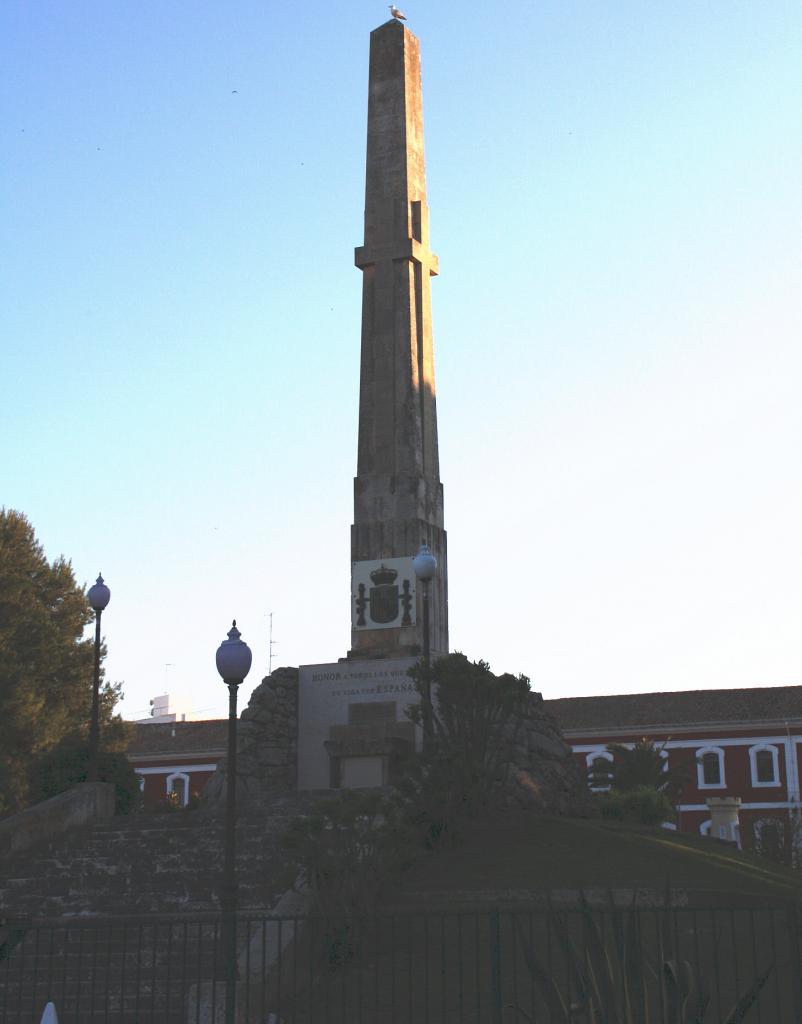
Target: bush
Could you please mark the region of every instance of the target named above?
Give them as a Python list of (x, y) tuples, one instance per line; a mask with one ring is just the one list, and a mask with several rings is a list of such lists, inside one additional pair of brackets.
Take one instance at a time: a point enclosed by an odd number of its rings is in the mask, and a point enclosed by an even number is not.
[[(610, 896), (610, 910), (614, 911), (610, 927), (591, 910), (584, 896), (580, 893), (582, 917), (581, 943), (576, 942), (566, 914), (550, 909), (549, 921), (567, 961), (566, 972), (554, 972), (551, 959), (543, 960), (521, 920), (513, 914), (513, 922), (533, 987), (537, 987), (549, 1009), (549, 1020), (555, 1024), (573, 1024), (576, 1020), (625, 1024), (645, 1024), (664, 1020), (676, 1024), (704, 1024), (712, 1008), (709, 981), (700, 974), (698, 965), (680, 958), (676, 932), (671, 921), (671, 902), (667, 901), (651, 937), (647, 937), (642, 926), (640, 909), (636, 906), (620, 912)], [(742, 1024), (755, 1004), (773, 969), (770, 965), (765, 972), (753, 978), (748, 988), (741, 990), (724, 1024)], [(720, 1007), (714, 1019), (721, 1022)]]
[(403, 766), (403, 772), (396, 787), (395, 800), (400, 816), (415, 837), (416, 845), (430, 852), (452, 847), (462, 842), (465, 822), (471, 820), (470, 794), (466, 794), (462, 786), (464, 780), (461, 766), (437, 748), (430, 751), (412, 754)]
[(639, 787), (647, 787), (667, 793), (677, 799), (683, 788), (691, 780), (693, 760), (689, 753), (675, 752), (672, 758), (673, 769), (669, 770), (665, 761), (667, 740), (658, 745), (651, 739), (643, 738), (632, 745), (610, 744), (606, 748), (608, 753), (613, 755), (612, 761), (602, 757), (595, 757), (588, 771), (588, 783), (593, 790), (606, 785), (617, 791), (632, 791)]
[[(38, 756), (32, 763), (29, 776), (29, 803), (36, 803), (64, 792), (74, 786), (87, 780), (89, 753), (87, 744), (82, 737), (73, 735), (52, 749)], [(98, 757), (98, 781), (113, 783), (115, 787), (115, 814), (128, 814), (137, 808), (141, 801), (139, 778), (121, 750), (100, 750)]]
[[(525, 676), (495, 675), (485, 661), (472, 662), (460, 652), (436, 660), (431, 667), (433, 705), (432, 734), (421, 753), (412, 755), (402, 774), (398, 789), (406, 820), (419, 832), (424, 846), (430, 849), (458, 841), (464, 822), (491, 815), (497, 803), (498, 792), (505, 784), (518, 734), (530, 696), (529, 680)], [(420, 661), (409, 673), (422, 700), (406, 709), (408, 716), (416, 725), (424, 727), (425, 669)]]
[(602, 817), (609, 820), (617, 820), (649, 825), (658, 825), (665, 821), (673, 821), (675, 817), (675, 810), (669, 798), (665, 793), (648, 786), (640, 786), (626, 791), (611, 791), (598, 797)]
[(310, 891), (317, 910), (327, 915), (347, 915), (373, 913), (380, 890), (405, 863), (409, 846), (406, 833), (392, 803), (379, 793), (344, 790), (341, 796), (317, 802), (308, 816), (294, 820), (283, 838), (287, 866)]

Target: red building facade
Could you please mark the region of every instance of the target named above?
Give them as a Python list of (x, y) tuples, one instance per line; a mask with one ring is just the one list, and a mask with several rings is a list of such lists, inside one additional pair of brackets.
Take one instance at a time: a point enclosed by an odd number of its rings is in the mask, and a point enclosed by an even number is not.
[(227, 720), (209, 720), (193, 722), (137, 723), (135, 735), (127, 751), (127, 757), (138, 775), (146, 809), (157, 810), (171, 804), (182, 808), (195, 801), (214, 772), (218, 762), (225, 753)]
[(740, 845), (763, 852), (778, 852), (799, 830), (802, 731), (802, 687), (769, 687), (748, 689), (693, 691), (557, 699), (545, 703), (555, 716), (583, 771), (590, 767), (596, 758), (611, 759), (608, 744), (632, 744), (645, 737), (664, 747), (667, 768), (686, 777), (676, 805), (678, 830), (708, 834), (712, 819), (706, 802), (710, 797), (740, 798)]
[[(748, 689), (690, 691), (568, 698), (546, 701), (546, 707), (555, 716), (583, 772), (598, 758), (609, 759), (608, 744), (632, 744), (645, 737), (663, 746), (668, 769), (686, 777), (676, 806), (679, 831), (708, 834), (712, 820), (706, 801), (712, 797), (740, 797), (740, 840), (743, 847), (770, 853), (789, 841), (789, 834), (800, 832), (800, 779), (802, 775), (802, 687), (769, 687)], [(127, 755), (140, 777), (146, 808), (157, 809), (169, 801), (184, 807), (199, 795), (225, 753), (227, 721), (140, 723)]]

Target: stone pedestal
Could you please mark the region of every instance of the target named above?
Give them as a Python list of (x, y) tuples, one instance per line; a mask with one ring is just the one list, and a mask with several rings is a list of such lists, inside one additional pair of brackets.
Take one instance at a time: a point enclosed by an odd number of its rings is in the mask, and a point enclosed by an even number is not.
[(415, 728), (405, 715), (405, 707), (418, 702), (419, 696), (407, 671), (415, 662), (414, 657), (377, 660), (353, 660), (325, 664), (301, 666), (299, 670), (298, 719), (298, 788), (304, 790), (369, 787), (391, 783), (394, 764), (409, 747), (419, 742)]

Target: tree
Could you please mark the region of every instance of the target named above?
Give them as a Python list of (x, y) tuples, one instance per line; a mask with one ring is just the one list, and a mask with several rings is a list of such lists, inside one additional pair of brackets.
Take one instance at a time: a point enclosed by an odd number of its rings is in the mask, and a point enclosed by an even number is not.
[(601, 758), (596, 759), (589, 770), (589, 780), (592, 787), (596, 788), (610, 786), (614, 791), (629, 792), (646, 787), (673, 797), (678, 794), (689, 778), (685, 768), (666, 770), (664, 756), (666, 743), (656, 745), (652, 739), (642, 738), (630, 747), (620, 744), (609, 744), (606, 750), (614, 756), (612, 761)]
[[(0, 512), (0, 815), (13, 812), (27, 804), (31, 761), (54, 747), (68, 736), (85, 729), (90, 713), (93, 672), (93, 638), (83, 639), (84, 628), (94, 619), (83, 589), (76, 582), (70, 562), (62, 556), (49, 563), (28, 519), (21, 513), (3, 508)], [(101, 694), (101, 721), (110, 722), (121, 687), (105, 684)]]
[[(472, 662), (460, 652), (435, 660), (431, 670), (433, 699), (433, 738), (424, 751), (410, 760), (399, 787), (403, 798), (424, 832), (427, 844), (434, 845), (449, 837), (454, 837), (460, 823), (473, 817), (488, 814), (497, 791), (504, 783), (530, 694), (529, 680), (523, 675), (495, 675), (485, 661)], [(424, 666), (420, 663), (409, 671), (423, 700), (425, 677)], [(407, 708), (408, 716), (419, 726), (423, 723), (423, 703)]]
[[(49, 750), (41, 753), (32, 760), (29, 773), (29, 803), (35, 803), (56, 795), (77, 784), (86, 781), (88, 773), (89, 749), (85, 729), (71, 733)], [(114, 784), (115, 790), (115, 814), (127, 814), (141, 806), (140, 778), (124, 753), (130, 739), (129, 726), (117, 717), (105, 726), (102, 736), (102, 747), (98, 755), (98, 780)]]

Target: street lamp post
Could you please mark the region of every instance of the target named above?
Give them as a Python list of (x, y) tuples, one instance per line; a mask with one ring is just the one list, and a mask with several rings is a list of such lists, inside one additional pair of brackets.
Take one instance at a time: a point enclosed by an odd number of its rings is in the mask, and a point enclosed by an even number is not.
[(93, 692), (89, 733), (89, 757), (87, 779), (91, 782), (96, 782), (98, 777), (99, 717), (100, 652), (101, 634), (101, 616), (110, 599), (110, 591), (104, 582), (102, 575), (99, 575), (95, 584), (88, 590), (87, 597), (90, 605), (95, 612), (95, 635), (94, 658)]
[(413, 560), (413, 569), (418, 580), (423, 586), (423, 649), (424, 671), (423, 728), (424, 747), (428, 746), (431, 740), (433, 731), (433, 712), (431, 694), (430, 661), (430, 623), (429, 600), (429, 583), (434, 576), (437, 566), (437, 561), (424, 540)]
[(237, 910), (236, 849), (236, 785), (237, 763), (237, 690), (251, 668), (252, 654), (247, 644), (240, 639), (235, 619), (227, 639), (223, 641), (216, 652), (216, 667), (229, 689), (229, 706), (227, 751), (224, 868), (222, 891), (224, 946), (226, 961), (226, 1005), (225, 1024), (235, 1024), (237, 967), (236, 956), (236, 916)]

